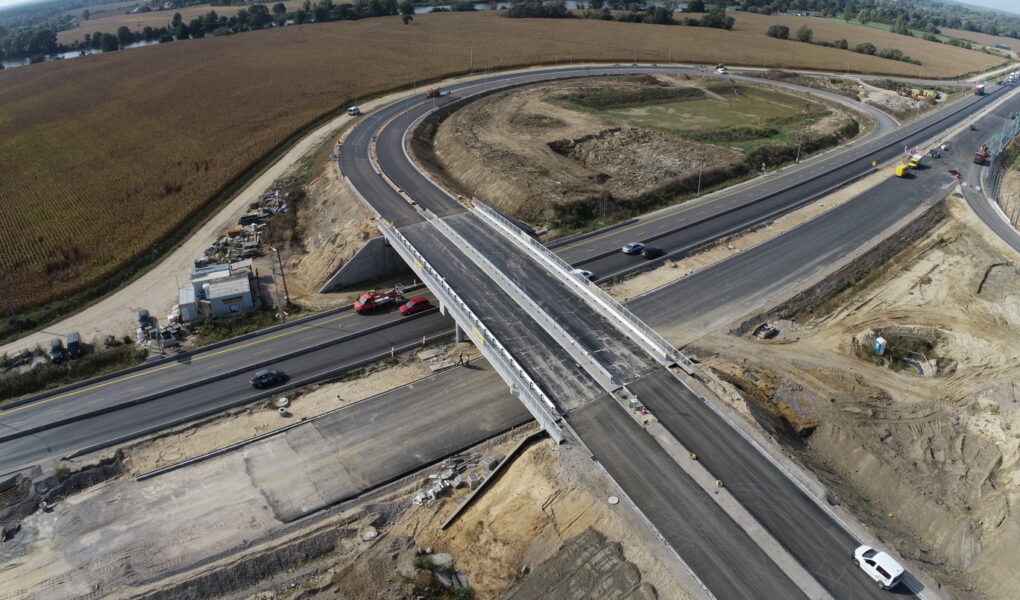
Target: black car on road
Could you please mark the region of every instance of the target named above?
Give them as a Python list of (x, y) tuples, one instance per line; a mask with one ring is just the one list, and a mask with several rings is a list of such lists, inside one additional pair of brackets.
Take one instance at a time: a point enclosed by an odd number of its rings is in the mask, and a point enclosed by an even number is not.
[(250, 379), (251, 385), (256, 388), (261, 388), (280, 383), (286, 380), (287, 376), (282, 371), (275, 369), (264, 369), (255, 373)]

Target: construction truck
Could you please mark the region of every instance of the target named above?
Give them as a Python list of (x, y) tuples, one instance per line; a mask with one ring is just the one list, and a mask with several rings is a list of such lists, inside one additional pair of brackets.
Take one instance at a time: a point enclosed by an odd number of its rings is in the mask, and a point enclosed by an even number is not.
[(985, 94), (986, 86), (983, 84), (979, 85), (978, 85), (973, 88), (973, 94), (976, 95), (981, 96)]
[(909, 177), (909, 166), (902, 164), (895, 166), (894, 171), (894, 176), (904, 178)]
[(450, 93), (448, 92), (443, 92), (441, 87), (437, 87), (433, 88), (430, 88), (425, 91), (426, 98), (437, 98)]
[(921, 167), (923, 158), (923, 154), (914, 154), (909, 157), (908, 165), (910, 168), (917, 169)]
[(985, 165), (989, 157), (989, 153), (987, 145), (981, 145), (975, 152), (973, 158), (974, 164)]
[(365, 314), (373, 311), (381, 307), (392, 306), (405, 301), (401, 288), (398, 286), (386, 292), (380, 292), (373, 290), (363, 293), (353, 305), (354, 310), (360, 314)]

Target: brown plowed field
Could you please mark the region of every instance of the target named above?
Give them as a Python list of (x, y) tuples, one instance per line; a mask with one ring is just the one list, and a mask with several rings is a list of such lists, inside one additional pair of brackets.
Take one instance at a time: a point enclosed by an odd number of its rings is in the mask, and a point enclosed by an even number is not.
[[(0, 273), (0, 285), (5, 291), (4, 316), (66, 296), (112, 277), (180, 228), (233, 178), (252, 167), (295, 130), (354, 99), (415, 83), (423, 85), (443, 75), (468, 71), (472, 49), (475, 69), (582, 60), (664, 62), (669, 52), (676, 62), (758, 64), (764, 54), (770, 67), (840, 69), (849, 61), (852, 70), (904, 75), (950, 76), (992, 66), (999, 58), (895, 35), (903, 51), (929, 61), (922, 67), (839, 50), (768, 38), (762, 32), (775, 19), (739, 13), (735, 31), (577, 20), (509, 20), (494, 12), (420, 15), (407, 27), (396, 17), (311, 25), (161, 45), (0, 71)], [(906, 43), (928, 44), (929, 54), (908, 47)], [(877, 46), (882, 32), (867, 32)]]

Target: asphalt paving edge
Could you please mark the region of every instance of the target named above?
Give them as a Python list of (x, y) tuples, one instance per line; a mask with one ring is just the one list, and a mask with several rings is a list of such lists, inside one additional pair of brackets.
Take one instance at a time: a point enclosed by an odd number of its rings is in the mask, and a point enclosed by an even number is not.
[[(18, 429), (13, 433), (0, 437), (0, 443), (39, 433), (81, 420), (115, 412), (122, 409), (147, 403), (171, 395), (179, 393), (231, 377), (244, 372), (287, 360), (352, 340), (398, 325), (406, 320), (396, 320), (359, 331), (343, 337), (300, 349), (286, 354), (233, 369), (208, 378), (192, 382), (173, 388), (166, 389), (156, 393), (73, 416), (55, 420), (40, 426), (24, 429)], [(422, 315), (430, 314), (438, 309), (423, 312), (409, 318), (414, 319)]]
[[(605, 283), (612, 284), (640, 273), (660, 267), (668, 260), (682, 258), (690, 255), (729, 236), (793, 211), (835, 192), (877, 172), (877, 169), (873, 168), (852, 178), (803, 198), (792, 204), (786, 205), (776, 210), (723, 231), (715, 235), (669, 253), (661, 257), (641, 263), (598, 279), (596, 283), (601, 284)], [(710, 219), (706, 219), (690, 225), (693, 226)], [(680, 228), (671, 233), (684, 229)]]
[(0, 403), (0, 409), (5, 410), (41, 400), (56, 393), (63, 393), (140, 371), (152, 367), (187, 358), (206, 351), (213, 350), (231, 344), (247, 340), (257, 336), (274, 332), (290, 326), (298, 325), (319, 318), (329, 316), (352, 309), (352, 306), (345, 306), (310, 315), (298, 319), (220, 341), (171, 356), (162, 357), (156, 360), (147, 361), (131, 367), (73, 383), (47, 391), (4, 403)]
[[(354, 370), (382, 360), (389, 356), (391, 352), (384, 352), (343, 366), (325, 373), (294, 382), (289, 385), (247, 396), (244, 398), (169, 421), (109, 440), (78, 449), (61, 458), (61, 460), (69, 460), (169, 428), (245, 405), (278, 394), (283, 390), (291, 390), (339, 376)], [(404, 353), (421, 346), (421, 342), (416, 341), (394, 349), (395, 353)], [(425, 342), (433, 342), (449, 339), (453, 334), (452, 330), (427, 338)], [(293, 425), (304, 423), (300, 422)]]

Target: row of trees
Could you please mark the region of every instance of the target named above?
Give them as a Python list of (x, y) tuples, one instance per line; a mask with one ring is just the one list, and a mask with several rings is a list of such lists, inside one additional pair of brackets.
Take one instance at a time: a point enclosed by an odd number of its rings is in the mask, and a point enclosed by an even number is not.
[[(581, 14), (583, 18), (603, 20), (671, 25), (698, 26), (731, 29), (735, 22), (735, 18), (727, 14), (724, 9), (725, 4), (720, 4), (706, 12), (703, 0), (696, 0), (687, 6), (686, 12), (705, 13), (700, 18), (688, 17), (681, 20), (674, 18), (675, 11), (680, 2), (667, 1), (660, 6), (648, 6), (643, 2), (630, 2), (626, 3), (621, 0), (591, 0)], [(505, 15), (509, 18), (571, 18), (576, 15), (568, 9), (563, 0), (513, 0)], [(619, 11), (628, 10), (614, 15), (613, 10)]]
[[(414, 6), (408, 0), (357, 0), (353, 3), (335, 3), (331, 0), (305, 1), (300, 9), (290, 12), (281, 1), (274, 4), (253, 4), (240, 10), (233, 16), (220, 16), (213, 10), (186, 23), (180, 13), (174, 13), (168, 25), (160, 28), (146, 27), (140, 31), (133, 31), (124, 25), (114, 33), (97, 31), (84, 36), (84, 40), (70, 45), (58, 44), (54, 29), (21, 30), (0, 40), (0, 59), (29, 59), (34, 62), (43, 61), (47, 55), (78, 51), (114, 51), (136, 42), (167, 42), (216, 35), (224, 35), (281, 26), (291, 23), (297, 24), (357, 19), (382, 16), (401, 15), (405, 23), (413, 19)], [(473, 3), (459, 2), (457, 9), (473, 8)]]
[[(854, 52), (871, 55), (876, 55), (882, 58), (901, 61), (919, 65), (921, 63), (903, 54), (901, 50), (893, 48), (878, 50), (871, 42), (860, 42), (853, 48)], [(795, 33), (795, 39), (800, 42), (809, 43), (846, 50), (850, 49), (846, 39), (838, 39), (833, 42), (815, 41), (813, 30), (806, 25), (802, 25)], [(770, 37), (786, 40), (791, 39), (789, 27), (777, 24), (769, 27), (766, 33)]]

